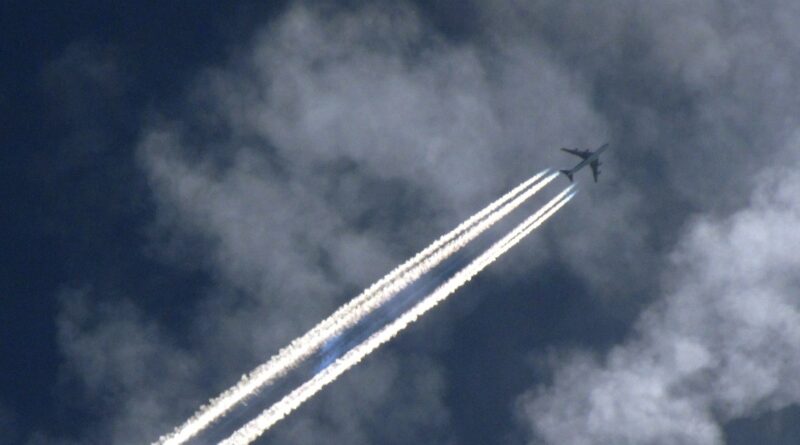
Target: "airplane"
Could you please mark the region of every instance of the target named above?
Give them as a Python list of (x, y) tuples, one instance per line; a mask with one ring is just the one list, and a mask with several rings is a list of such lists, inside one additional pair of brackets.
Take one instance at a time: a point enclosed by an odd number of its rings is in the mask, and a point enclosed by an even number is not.
[(587, 165), (590, 165), (593, 174), (594, 180), (596, 183), (599, 173), (599, 167), (601, 164), (599, 160), (600, 154), (608, 148), (608, 142), (597, 149), (593, 151), (587, 149), (583, 150), (575, 149), (561, 148), (561, 150), (579, 157), (583, 160), (570, 170), (560, 170), (560, 172), (566, 175), (572, 183), (574, 173)]

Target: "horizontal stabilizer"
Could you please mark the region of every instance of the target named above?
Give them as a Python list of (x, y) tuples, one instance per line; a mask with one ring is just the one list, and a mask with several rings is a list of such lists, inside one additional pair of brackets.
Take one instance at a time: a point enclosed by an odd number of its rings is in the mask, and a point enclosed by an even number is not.
[(573, 180), (573, 172), (569, 170), (560, 170), (560, 172), (564, 174), (569, 178), (570, 182), (574, 181)]

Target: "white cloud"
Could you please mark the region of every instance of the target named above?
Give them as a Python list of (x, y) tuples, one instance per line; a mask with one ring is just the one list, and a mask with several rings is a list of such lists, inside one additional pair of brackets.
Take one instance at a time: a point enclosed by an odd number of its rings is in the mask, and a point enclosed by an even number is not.
[[(144, 443), (168, 428), (175, 417), (171, 408), (187, 402), (199, 403), (196, 397), (199, 360), (191, 357), (169, 342), (167, 337), (153, 322), (146, 320), (130, 301), (103, 302), (90, 290), (69, 290), (59, 295), (62, 308), (58, 321), (58, 341), (65, 359), (62, 369), (65, 374), (77, 379), (84, 394), (93, 402), (92, 406), (106, 421), (96, 427), (87, 440), (118, 444)], [(33, 440), (47, 443), (51, 440), (44, 434)]]
[[(325, 13), (297, 6), (255, 40), (251, 52), (229, 66), (206, 71), (193, 87), (192, 103), (182, 120), (146, 130), (139, 150), (159, 206), (160, 226), (174, 237), (199, 236), (206, 241), (203, 264), (217, 275), (219, 286), (234, 291), (213, 295), (197, 307), (197, 330), (209, 339), (197, 356), (215, 356), (214, 367), (224, 375), (245, 372), (241, 364), (262, 360), (329, 313), (354, 291), (381, 276), (395, 264), (510, 186), (546, 166), (556, 140), (567, 131), (574, 142), (594, 140), (601, 127), (579, 87), (542, 52), (519, 46), (501, 55), (503, 63), (484, 62), (485, 52), (471, 45), (455, 46), (422, 29), (418, 17), (407, 8), (366, 8), (353, 13)], [(405, 358), (403, 366), (420, 372), (415, 379), (398, 372), (381, 372), (383, 366), (375, 363), (354, 372), (360, 380), (344, 379), (321, 396), (342, 399), (301, 412), (274, 434), (296, 443), (316, 443), (333, 436), (349, 443), (368, 442), (380, 430), (374, 407), (392, 401), (398, 439), (437, 435), (446, 440), (448, 416), (442, 398), (441, 368), (423, 357)], [(198, 126), (216, 137), (204, 139), (187, 130)], [(362, 400), (352, 395), (367, 392), (383, 395), (376, 400)], [(383, 353), (381, 361), (394, 361), (392, 354)], [(410, 385), (408, 390), (394, 390), (397, 385)]]
[[(403, 8), (326, 14), (297, 6), (256, 41), (250, 55), (226, 68), (208, 71), (198, 82), (193, 96), (203, 107), (203, 113), (188, 112), (184, 122), (147, 132), (141, 147), (142, 158), (160, 205), (163, 224), (178, 233), (189, 231), (208, 237), (210, 262), (226, 284), (245, 291), (245, 297), (258, 301), (246, 326), (256, 325), (256, 334), (236, 326), (234, 330), (267, 339), (257, 350), (258, 357), (290, 339), (342, 301), (341, 290), (365, 286), (400, 260), (485, 203), (501, 190), (541, 169), (553, 155), (551, 143), (568, 131), (573, 140), (587, 140), (601, 128), (579, 87), (542, 52), (519, 46), (502, 55), (503, 63), (484, 63), (482, 51), (472, 46), (454, 46), (422, 31), (415, 14)], [(221, 142), (203, 143), (180, 129), (199, 123), (229, 131)], [(549, 112), (538, 112), (539, 119), (527, 119), (528, 113), (539, 109), (536, 104), (546, 105)], [(632, 201), (626, 193), (612, 205), (624, 209)]]
[[(554, 252), (586, 282), (592, 295), (620, 298), (654, 285), (689, 208), (729, 209), (745, 200), (753, 172), (773, 162), (771, 148), (784, 141), (797, 105), (786, 91), (796, 91), (792, 64), (773, 33), (742, 34), (720, 25), (711, 1), (690, 8), (634, 7), (632, 2), (610, 0), (584, 7), (567, 2), (537, 2), (536, 9), (495, 2), (480, 18), (488, 34), (453, 44), (429, 29), (410, 8), (380, 6), (344, 12), (295, 6), (269, 26), (235, 60), (201, 74), (192, 87), (185, 109), (171, 122), (144, 128), (138, 153), (158, 204), (158, 250), (189, 245), (170, 254), (175, 261), (199, 264), (213, 277), (213, 290), (188, 302), (190, 347), (172, 346), (168, 334), (129, 305), (124, 312), (65, 303), (61, 338), (70, 369), (96, 397), (111, 397), (112, 443), (139, 443), (144, 436), (162, 433), (215, 391), (196, 383), (211, 380), (218, 390), (332, 311), (335, 306), (509, 186), (544, 167), (572, 162), (554, 149), (563, 146), (590, 146), (620, 136), (605, 160), (600, 184), (586, 188), (567, 214), (546, 229), (554, 242), (513, 252), (528, 273)], [(788, 326), (797, 310), (785, 297), (795, 283), (782, 283), (768, 272), (794, 266), (786, 243), (772, 250), (776, 224), (765, 238), (756, 229), (797, 215), (791, 188), (771, 181), (755, 196), (753, 207), (728, 218), (706, 217), (685, 239), (670, 298), (647, 312), (639, 325), (640, 336), (615, 349), (605, 361), (581, 357), (560, 367), (555, 386), (527, 397), (527, 411), (542, 437), (590, 441), (589, 437), (639, 441), (719, 441), (718, 412), (732, 418), (765, 402), (777, 407), (794, 399), (784, 373), (795, 365), (772, 346), (795, 347)], [(336, 384), (274, 433), (292, 443), (371, 442), (389, 405), (405, 442), (419, 441), (435, 430), (448, 440), (442, 366), (425, 357), (404, 358), (402, 366), (418, 374), (397, 372), (397, 354), (386, 351)], [(163, 362), (169, 377), (156, 376), (147, 364)], [(733, 240), (748, 244), (747, 250), (724, 247)], [(767, 309), (784, 308), (782, 321)], [(731, 254), (759, 255), (730, 261)], [(767, 210), (782, 201), (773, 217)], [(147, 418), (148, 430), (135, 429)]]
[[(800, 329), (800, 230), (800, 196), (800, 176), (789, 166), (763, 174), (748, 207), (724, 218), (704, 216), (694, 222), (673, 256), (673, 268), (667, 275), (668, 296), (643, 313), (631, 338), (600, 360), (581, 356), (566, 361), (556, 368), (554, 385), (531, 391), (522, 399), (522, 408), (538, 437), (548, 443), (618, 443), (623, 444), (722, 443), (721, 422), (800, 403)], [(787, 149), (794, 150), (799, 146), (795, 140)]]

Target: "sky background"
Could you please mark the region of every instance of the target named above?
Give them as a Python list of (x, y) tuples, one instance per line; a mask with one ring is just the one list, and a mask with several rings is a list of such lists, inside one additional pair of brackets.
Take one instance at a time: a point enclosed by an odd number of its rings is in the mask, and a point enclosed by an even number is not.
[(278, 2), (146, 2), (116, 6), (82, 1), (65, 4), (12, 1), (0, 5), (1, 231), (0, 300), (0, 443), (38, 444), (148, 444), (376, 279), (512, 186), (546, 167), (566, 168), (577, 162), (558, 147), (592, 148), (609, 141), (598, 185), (580, 172), (581, 193), (551, 221), (445, 303), (340, 379), (267, 434), (261, 443), (445, 444), (794, 444), (800, 442), (800, 101), (800, 6), (795, 0), (593, 1)]

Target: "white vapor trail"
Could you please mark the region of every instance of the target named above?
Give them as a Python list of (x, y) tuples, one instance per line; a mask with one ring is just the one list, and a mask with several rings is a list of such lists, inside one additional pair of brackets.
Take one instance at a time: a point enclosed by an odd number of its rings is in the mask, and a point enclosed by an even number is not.
[(329, 339), (358, 323), (363, 317), (382, 305), (398, 292), (453, 254), (538, 192), (556, 177), (558, 173), (552, 173), (539, 181), (550, 169), (546, 169), (522, 183), (468, 219), (372, 285), (302, 336), (297, 338), (264, 363), (240, 379), (238, 383), (199, 408), (195, 414), (169, 434), (161, 437), (153, 445), (181, 445), (196, 435), (242, 400), (254, 394), (266, 385), (283, 375), (312, 354)]
[(340, 357), (333, 363), (321, 371), (221, 442), (220, 445), (242, 445), (249, 444), (319, 391), (384, 343), (391, 339), (429, 310), (445, 299), (543, 223), (554, 214), (574, 196), (573, 185), (571, 185), (486, 250), (482, 254), (410, 309)]

